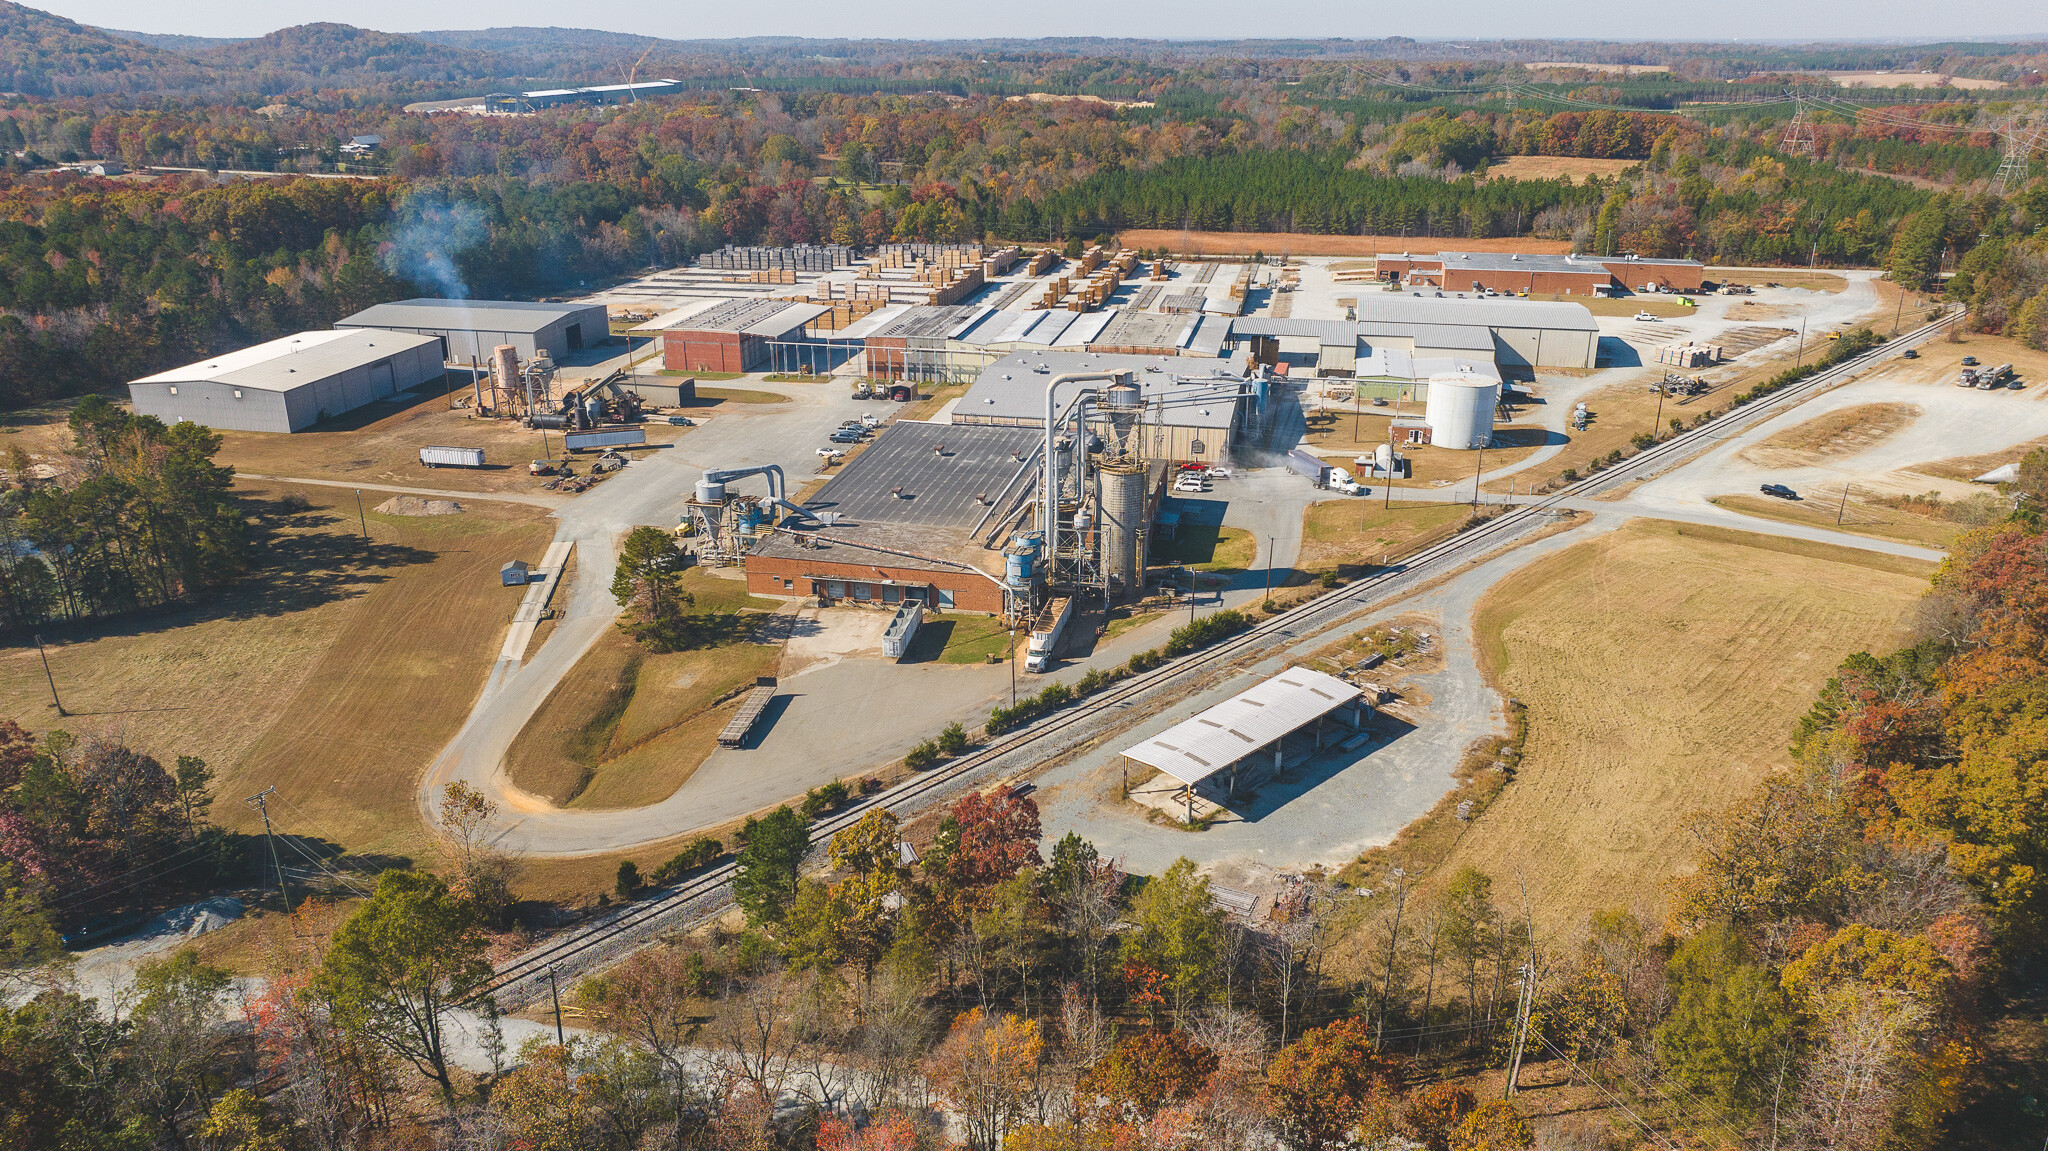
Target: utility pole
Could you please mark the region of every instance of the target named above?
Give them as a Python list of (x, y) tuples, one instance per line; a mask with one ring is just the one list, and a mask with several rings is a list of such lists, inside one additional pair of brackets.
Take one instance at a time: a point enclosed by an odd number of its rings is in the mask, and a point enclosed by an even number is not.
[(1662, 405), (1668, 392), (1668, 372), (1666, 382), (1658, 384), (1658, 403), (1650, 433), (1654, 441), (1662, 425), (1661, 412)]
[(1015, 643), (1017, 632), (1015, 628), (1011, 628), (1008, 632), (1009, 641), (1008, 648), (1008, 661), (1010, 666), (1011, 706), (1014, 710), (1016, 703), (1016, 676)]
[(554, 965), (548, 965), (548, 973), (558, 1041), (558, 1046), (567, 1047), (563, 1028), (561, 1007)]
[(1846, 508), (1846, 502), (1851, 485), (1850, 483), (1846, 482), (1838, 510), (1837, 524), (1839, 527), (1842, 523)]
[(355, 489), (355, 495), (359, 513), (359, 521), (362, 537), (366, 545), (370, 542), (367, 531), (366, 518), (363, 507), (361, 489)]
[(1803, 352), (1807, 323), (1807, 317), (1802, 314), (1799, 342), (1795, 360), (1795, 367), (1801, 366), (1803, 362)]
[(267, 812), (267, 796), (275, 792), (274, 785), (266, 788), (261, 792), (245, 799), (245, 803), (256, 808), (261, 815), (265, 829), (266, 842), (272, 865), (276, 873), (280, 892), (285, 912), (289, 914), (291, 907), (284, 874), (281, 867), (275, 843), (275, 838)]
[(1478, 458), (1475, 468), (1474, 489), (1473, 508), (1477, 508), (1479, 504), (1481, 477), (1483, 473), (1483, 463), (1484, 443), (1478, 450)]
[(34, 636), (46, 675), (52, 696), (53, 704), (60, 717), (68, 717), (69, 713), (61, 703), (43, 644), (38, 633)]
[(1900, 285), (1899, 305), (1895, 316), (1894, 335), (1897, 335), (1900, 330), (1902, 323), (1903, 308), (1906, 298), (1906, 291), (1904, 286)]
[(1522, 985), (1518, 999), (1518, 1009), (1512, 1053), (1505, 1083), (1503, 1098), (1511, 1098), (1517, 1093), (1519, 1072), (1523, 1057), (1533, 993), (1534, 967), (1526, 964), (1521, 967)]

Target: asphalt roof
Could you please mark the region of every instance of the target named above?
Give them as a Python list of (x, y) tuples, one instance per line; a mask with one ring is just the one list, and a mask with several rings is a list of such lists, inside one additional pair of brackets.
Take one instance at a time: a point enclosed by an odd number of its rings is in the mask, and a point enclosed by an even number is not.
[[(1150, 412), (1143, 418), (1181, 427), (1226, 428), (1231, 425), (1242, 379), (1225, 360), (1185, 356), (1149, 356), (1048, 350), (1011, 353), (984, 368), (955, 408), (955, 418), (1021, 419), (1043, 426), (1046, 389), (1053, 375), (1076, 372), (1131, 371), (1147, 405), (1160, 404), (1157, 416)], [(1101, 385), (1078, 384), (1062, 387), (1059, 401), (1063, 412), (1070, 396), (1081, 388)]]
[(1361, 696), (1359, 689), (1331, 675), (1295, 666), (1122, 752), (1124, 756), (1153, 767), (1184, 784), (1195, 784)]
[(422, 328), (500, 332), (535, 332), (560, 319), (582, 313), (604, 305), (418, 298), (375, 305), (337, 322), (336, 328)]
[(141, 384), (196, 382), (216, 382), (239, 387), (284, 392), (387, 358), (404, 351), (438, 342), (435, 337), (370, 328), (309, 331), (287, 336), (132, 381)]
[(1026, 428), (956, 425), (901, 421), (889, 426), (805, 503), (812, 510), (833, 512), (858, 524), (881, 523), (972, 529), (991, 509), (978, 496), (993, 502), (1013, 494), (1018, 474), (1030, 466), (1042, 442), (1042, 433)]

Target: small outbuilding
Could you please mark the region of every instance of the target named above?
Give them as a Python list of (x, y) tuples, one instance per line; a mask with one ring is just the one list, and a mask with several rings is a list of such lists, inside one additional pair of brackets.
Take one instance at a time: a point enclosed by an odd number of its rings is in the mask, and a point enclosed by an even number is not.
[(610, 339), (609, 317), (605, 305), (420, 298), (375, 305), (337, 322), (336, 329), (376, 329), (436, 337), (441, 343), (441, 356), (450, 363), (487, 362), (496, 346), (514, 346), (522, 362), (544, 352), (557, 361), (587, 346), (602, 344)]
[(430, 337), (371, 330), (301, 332), (133, 381), (129, 386), (134, 412), (171, 423), (189, 421), (220, 430), (292, 432), (442, 377), (443, 367), (437, 342)]
[(1333, 713), (1346, 712), (1347, 727), (1356, 730), (1367, 717), (1360, 689), (1334, 676), (1295, 666), (1122, 752), (1128, 780), (1128, 762), (1153, 768), (1182, 785), (1182, 797), (1191, 818), (1196, 797), (1226, 798), (1243, 786), (1254, 785), (1285, 768), (1285, 741), (1297, 732), (1310, 731), (1315, 749), (1323, 745), (1323, 722)]

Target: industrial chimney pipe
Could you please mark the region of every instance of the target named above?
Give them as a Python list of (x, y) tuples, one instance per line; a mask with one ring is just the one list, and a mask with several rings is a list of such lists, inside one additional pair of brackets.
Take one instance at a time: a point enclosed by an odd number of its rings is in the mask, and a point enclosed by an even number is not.
[[(1130, 378), (1133, 373), (1105, 371), (1086, 373), (1066, 373), (1055, 375), (1049, 380), (1046, 390), (1043, 471), (1043, 496), (1044, 522), (1040, 527), (1048, 532), (1048, 544), (1057, 552), (1057, 512), (1058, 500), (1055, 443), (1060, 415), (1056, 395), (1057, 390), (1061, 385), (1097, 382), (1115, 383)], [(1082, 388), (1074, 393), (1073, 402), (1077, 405), (1098, 391), (1093, 388)], [(1075, 447), (1077, 467), (1085, 446), (1077, 442)]]

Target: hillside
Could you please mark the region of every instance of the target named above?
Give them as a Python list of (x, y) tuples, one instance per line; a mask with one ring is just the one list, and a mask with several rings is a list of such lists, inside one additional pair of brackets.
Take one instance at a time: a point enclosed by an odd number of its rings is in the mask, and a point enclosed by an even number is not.
[(117, 29), (98, 29), (111, 36), (140, 43), (151, 47), (174, 52), (186, 53), (240, 42), (246, 38), (234, 37), (214, 37), (168, 33), (154, 33)]
[(102, 93), (155, 91), (208, 85), (214, 77), (189, 58), (16, 3), (0, 0), (0, 89), (40, 96), (90, 95)]
[(489, 53), (335, 23), (316, 23), (282, 29), (256, 39), (227, 43), (192, 53), (191, 58), (237, 86), (275, 93), (295, 87), (369, 87), (396, 82), (426, 83), (485, 82), (528, 75), (527, 65)]

